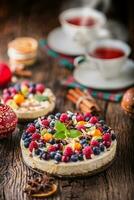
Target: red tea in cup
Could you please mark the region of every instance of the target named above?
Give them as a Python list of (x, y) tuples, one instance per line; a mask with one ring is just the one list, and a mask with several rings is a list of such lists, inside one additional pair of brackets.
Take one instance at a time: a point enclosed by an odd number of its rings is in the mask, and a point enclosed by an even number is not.
[(118, 48), (108, 47), (99, 47), (95, 49), (90, 53), (90, 56), (101, 59), (111, 59), (123, 57), (125, 54), (123, 50)]
[(78, 26), (83, 26), (90, 27), (96, 24), (96, 19), (92, 18), (94, 17), (86, 16), (75, 16), (77, 17), (73, 17), (66, 20), (68, 23)]

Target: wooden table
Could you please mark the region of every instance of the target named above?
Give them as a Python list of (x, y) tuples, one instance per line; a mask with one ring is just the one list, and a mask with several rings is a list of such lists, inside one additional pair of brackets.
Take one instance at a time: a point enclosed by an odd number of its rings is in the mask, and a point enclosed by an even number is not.
[[(105, 171), (92, 177), (80, 178), (81, 179), (58, 180), (59, 188), (57, 193), (54, 197), (50, 197), (49, 199), (58, 200), (99, 200), (134, 200), (134, 122), (127, 116), (124, 113), (121, 109), (120, 105), (116, 103), (107, 103), (107, 102), (97, 100), (102, 109), (107, 123), (117, 132), (118, 138), (117, 158), (111, 167)], [(21, 132), (0, 142), (0, 200), (24, 200), (28, 199), (23, 192), (23, 189), (26, 183), (28, 175), (32, 174), (32, 171), (30, 170), (23, 164), (20, 149), (20, 142)], [(17, 36), (32, 36), (38, 39), (46, 36), (48, 32), (58, 25), (58, 11), (51, 10), (51, 12), (44, 11), (39, 16), (40, 10), (32, 8), (25, 16), (21, 14), (13, 18), (8, 19), (0, 23), (0, 58), (3, 60), (7, 59), (6, 52), (7, 48), (7, 44), (9, 41)], [(56, 110), (61, 112), (69, 109), (74, 110), (74, 105), (65, 99), (66, 91), (61, 85), (61, 81), (72, 72), (60, 67), (53, 59), (46, 56), (44, 52), (40, 50), (39, 55), (39, 63), (32, 68), (33, 73), (32, 80), (37, 81), (41, 81), (53, 89), (57, 97), (57, 101)]]

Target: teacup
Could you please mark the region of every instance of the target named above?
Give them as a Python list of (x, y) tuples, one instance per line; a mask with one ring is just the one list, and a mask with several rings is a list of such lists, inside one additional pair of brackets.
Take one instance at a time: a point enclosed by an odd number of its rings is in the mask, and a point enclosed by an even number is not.
[(69, 9), (62, 12), (59, 17), (60, 22), (65, 33), (69, 36), (74, 40), (80, 43), (86, 43), (91, 41), (97, 38), (109, 38), (110, 36), (110, 34), (108, 30), (103, 28), (106, 23), (106, 18), (104, 14), (103, 13), (91, 8), (71, 8), (73, 9)]
[(83, 61), (83, 57), (84, 59), (85, 65), (83, 66), (89, 67), (90, 70), (99, 70), (101, 74), (104, 78), (109, 79), (117, 77), (120, 75), (121, 71), (127, 60), (131, 50), (129, 46), (125, 43), (119, 40), (111, 39), (104, 39), (102, 40), (95, 41), (91, 44), (90, 44), (89, 48), (85, 57), (81, 56), (76, 58), (74, 61), (74, 65), (77, 66)]

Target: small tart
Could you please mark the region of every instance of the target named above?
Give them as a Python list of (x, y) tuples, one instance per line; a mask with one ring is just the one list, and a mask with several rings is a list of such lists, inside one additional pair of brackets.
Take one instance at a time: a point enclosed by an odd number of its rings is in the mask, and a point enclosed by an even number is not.
[(47, 88), (42, 84), (38, 83), (37, 84), (28, 82), (22, 82), (22, 83), (14, 85), (14, 86), (8, 88), (3, 91), (3, 97), (2, 95), (3, 102), (4, 102), (11, 107), (15, 112), (19, 120), (29, 120), (37, 118), (47, 114), (53, 110), (55, 106), (55, 103), (56, 99), (51, 89)]
[(89, 113), (84, 114), (68, 112), (64, 113), (58, 113), (55, 115), (51, 115), (40, 118), (36, 120), (31, 124), (28, 124), (27, 128), (23, 133), (21, 140), (21, 146), (22, 156), (25, 164), (31, 168), (44, 172), (58, 176), (76, 176), (91, 175), (103, 169), (109, 165), (113, 160), (115, 156), (117, 143), (115, 133), (111, 128), (106, 125), (104, 121), (99, 119), (95, 116), (93, 116)]

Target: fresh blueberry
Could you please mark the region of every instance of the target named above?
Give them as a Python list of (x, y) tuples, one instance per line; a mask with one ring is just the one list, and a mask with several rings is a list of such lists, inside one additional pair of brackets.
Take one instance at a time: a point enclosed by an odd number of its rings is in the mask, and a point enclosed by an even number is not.
[(76, 162), (78, 161), (78, 155), (74, 154), (71, 156), (71, 161)]
[(105, 121), (103, 120), (99, 120), (99, 123), (103, 125), (104, 125)]
[(83, 147), (89, 146), (90, 145), (86, 143), (82, 145), (84, 146)]
[(57, 153), (61, 155), (63, 154), (63, 152), (59, 150), (57, 150)]
[(39, 122), (37, 122), (36, 121), (35, 126), (37, 129), (41, 127), (40, 126)]
[(22, 140), (25, 140), (27, 137), (27, 133), (24, 132), (22, 135)]
[(30, 88), (31, 87), (35, 87), (37, 85), (34, 83), (29, 83)]
[(105, 146), (102, 144), (100, 144), (100, 149), (103, 153), (105, 149)]
[(41, 157), (43, 158), (41, 159), (47, 160), (51, 157), (50, 156), (47, 152), (44, 152)]
[(42, 151), (40, 149), (36, 149), (35, 151), (35, 155), (40, 155)]
[(39, 148), (45, 147), (46, 145), (46, 144), (42, 142), (38, 144)]
[(86, 121), (88, 122), (90, 119), (89, 117), (86, 117), (85, 120)]
[(25, 138), (24, 142), (29, 142), (30, 143), (31, 142), (31, 138)]
[(47, 119), (50, 120), (55, 119), (55, 116), (53, 115), (49, 115)]
[(61, 113), (56, 113), (55, 118), (55, 119), (59, 119), (61, 115)]
[(52, 129), (55, 125), (55, 122), (56, 121), (52, 120), (49, 125)]
[(54, 134), (55, 132), (55, 130), (50, 128), (46, 131), (48, 131), (48, 133)]
[(86, 139), (82, 139), (80, 142), (82, 145), (87, 143), (87, 140)]
[(59, 162), (59, 160), (60, 162), (62, 157), (61, 154), (57, 153), (56, 153), (56, 155), (54, 157), (55, 160)]
[(84, 158), (83, 159), (83, 154), (79, 154), (78, 157), (78, 158), (81, 162)]
[(53, 145), (54, 143), (55, 145), (55, 141), (53, 137), (49, 142), (49, 143)]
[(99, 155), (100, 153), (101, 152), (99, 147), (93, 147), (93, 151), (95, 155)]
[(108, 130), (109, 128), (106, 124), (105, 126), (104, 124), (103, 129), (104, 132)]
[(31, 142), (25, 141), (24, 142), (24, 147), (27, 148), (29, 147), (29, 143)]
[(20, 85), (21, 84), (15, 84), (14, 88), (18, 91), (20, 91), (21, 90)]
[(56, 154), (56, 152), (50, 152), (50, 158), (53, 159), (54, 159), (54, 158)]
[(114, 140), (116, 139), (116, 137), (115, 133), (112, 133), (111, 135), (111, 139)]

